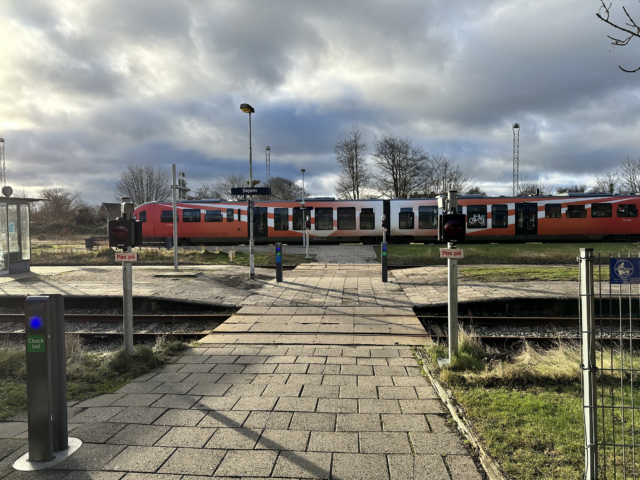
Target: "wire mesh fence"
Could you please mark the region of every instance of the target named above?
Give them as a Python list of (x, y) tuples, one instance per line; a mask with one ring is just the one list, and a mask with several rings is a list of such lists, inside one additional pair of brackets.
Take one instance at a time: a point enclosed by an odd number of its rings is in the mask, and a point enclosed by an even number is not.
[[(585, 429), (585, 479), (618, 479), (637, 478), (640, 474), (640, 432), (640, 385), (638, 378), (640, 371), (640, 259), (594, 256), (592, 249), (581, 249), (580, 260), (580, 295), (582, 346), (582, 368), (583, 406)], [(606, 276), (602, 279), (601, 270), (607, 264), (614, 272), (611, 278), (622, 279), (622, 283), (614, 283)]]

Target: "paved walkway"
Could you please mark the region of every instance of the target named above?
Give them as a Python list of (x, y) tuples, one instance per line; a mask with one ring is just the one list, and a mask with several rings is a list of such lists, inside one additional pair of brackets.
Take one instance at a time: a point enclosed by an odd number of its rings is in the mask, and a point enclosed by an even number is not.
[(187, 351), (176, 363), (165, 366), (139, 378), (117, 391), (72, 406), (69, 410), (70, 435), (84, 441), (80, 449), (57, 466), (40, 473), (13, 472), (10, 465), (26, 451), (26, 421), (0, 422), (0, 477), (9, 480), (31, 479), (170, 480), (195, 480), (201, 476), (230, 479), (278, 478), (297, 479), (392, 480), (424, 479), (435, 480), (478, 480), (482, 479), (460, 438), (447, 425), (443, 407), (427, 380), (422, 376), (410, 348), (374, 348), (297, 345), (240, 346), (204, 345)]
[[(373, 246), (356, 244), (352, 245), (317, 245), (312, 242), (309, 251), (309, 255), (319, 263), (344, 263), (355, 264), (378, 263), (377, 259)], [(283, 245), (284, 255), (291, 254), (306, 255), (306, 248), (300, 245)], [(226, 252), (230, 249), (247, 253), (249, 252), (249, 246), (244, 245), (240, 246), (207, 246), (206, 248), (210, 250), (220, 249)], [(273, 253), (274, 245), (256, 245), (253, 250), (257, 253)]]

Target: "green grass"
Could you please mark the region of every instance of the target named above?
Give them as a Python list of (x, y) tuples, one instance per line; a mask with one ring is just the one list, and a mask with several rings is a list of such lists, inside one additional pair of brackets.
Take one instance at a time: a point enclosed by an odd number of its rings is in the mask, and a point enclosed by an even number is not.
[[(640, 252), (640, 245), (635, 243), (574, 243), (542, 244), (532, 243), (530, 244), (470, 244), (460, 245), (464, 253), (464, 258), (458, 261), (460, 265), (499, 264), (575, 264), (580, 248), (593, 248), (595, 255), (602, 254), (604, 264), (608, 264), (608, 254), (637, 257)], [(445, 265), (447, 260), (439, 258), (439, 251), (444, 245), (417, 244), (413, 245), (388, 245), (388, 265)], [(380, 247), (376, 246), (375, 251), (380, 262)]]
[[(497, 268), (462, 268), (458, 270), (461, 276), (481, 282), (513, 282), (536, 281), (578, 281), (579, 277), (578, 267), (557, 267), (515, 268), (511, 267), (505, 268), (495, 267)], [(609, 270), (607, 266), (603, 266), (599, 271), (596, 267), (594, 274), (595, 279), (609, 280)]]
[[(141, 345), (134, 348), (135, 356), (129, 356), (121, 349), (107, 356), (102, 356), (87, 352), (82, 346), (78, 337), (67, 335), (66, 349), (67, 363), (67, 400), (81, 401), (102, 394), (115, 392), (134, 378), (147, 372), (161, 363), (171, 361), (171, 357), (187, 346), (182, 342), (168, 338), (161, 337), (153, 348)], [(0, 421), (25, 411), (27, 407), (26, 382), (26, 354), (23, 344), (5, 342), (0, 345)]]
[[(50, 248), (33, 250), (31, 256), (31, 266), (67, 265), (120, 265), (115, 260), (115, 251), (106, 246), (95, 251), (88, 251), (80, 249), (64, 248)], [(250, 254), (242, 252), (236, 252), (235, 259), (231, 262), (227, 253), (231, 248), (230, 249), (211, 251), (204, 248), (200, 249), (179, 250), (178, 255), (179, 265), (237, 265), (248, 266)], [(174, 259), (172, 250), (146, 249), (135, 249), (138, 253), (138, 260), (136, 265), (173, 265)], [(256, 266), (267, 265), (275, 265), (275, 253), (256, 253), (254, 257)], [(283, 265), (292, 265), (313, 262), (313, 259), (306, 259), (304, 255), (287, 254), (283, 256)]]

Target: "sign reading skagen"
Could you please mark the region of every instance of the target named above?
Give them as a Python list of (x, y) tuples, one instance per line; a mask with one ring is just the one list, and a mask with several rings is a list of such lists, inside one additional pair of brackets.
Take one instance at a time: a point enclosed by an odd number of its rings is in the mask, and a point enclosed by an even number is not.
[(40, 353), (44, 353), (46, 348), (45, 335), (27, 335), (27, 352)]
[(640, 284), (640, 258), (610, 258), (610, 284)]
[(271, 195), (271, 189), (267, 187), (262, 188), (231, 188), (231, 195)]

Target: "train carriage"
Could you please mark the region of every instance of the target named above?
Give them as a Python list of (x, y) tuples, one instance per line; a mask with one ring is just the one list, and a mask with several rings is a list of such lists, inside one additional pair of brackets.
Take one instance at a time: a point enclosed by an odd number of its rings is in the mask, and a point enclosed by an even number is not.
[[(605, 240), (640, 241), (640, 225), (638, 221), (638, 195), (582, 194), (552, 196), (486, 197), (479, 195), (460, 196), (458, 202), (458, 212), (466, 215), (467, 243), (491, 242), (572, 241), (601, 241)], [(254, 237), (257, 244), (280, 242), (292, 244), (302, 243), (305, 213), (310, 216), (311, 244), (349, 243), (353, 242), (376, 243), (382, 240), (382, 214), (387, 218), (387, 241), (397, 243), (437, 243), (437, 216), (442, 213), (436, 198), (423, 198), (380, 200), (336, 200), (329, 198), (309, 198), (303, 207), (301, 201), (254, 201)], [(248, 201), (204, 200), (184, 200), (177, 204), (178, 234), (181, 244), (235, 244), (248, 243), (249, 233), (247, 218)], [(144, 243), (164, 243), (164, 239), (173, 237), (172, 204), (165, 202), (153, 202), (135, 208), (135, 217), (143, 222)]]

